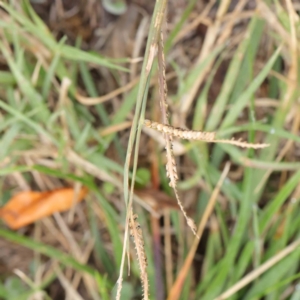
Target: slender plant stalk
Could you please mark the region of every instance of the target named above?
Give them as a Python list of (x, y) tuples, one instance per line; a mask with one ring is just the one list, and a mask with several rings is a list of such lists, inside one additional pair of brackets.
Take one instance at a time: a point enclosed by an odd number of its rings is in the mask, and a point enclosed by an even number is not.
[[(132, 204), (134, 183), (136, 174), (138, 153), (138, 148), (140, 137), (145, 111), (147, 94), (150, 77), (150, 73), (152, 68), (154, 58), (156, 53), (159, 35), (163, 18), (164, 17), (167, 0), (160, 0), (156, 1), (149, 32), (142, 70), (140, 80), (136, 105), (134, 117), (127, 149), (127, 153), (124, 168), (124, 200), (127, 207), (125, 230), (123, 248), (122, 258), (117, 286), (117, 292), (116, 299), (121, 299), (121, 293), (124, 267), (128, 236), (128, 228), (130, 211)], [(134, 152), (134, 158), (132, 174), (132, 182), (130, 192), (129, 189), (129, 170), (133, 149), (135, 142), (136, 146)]]

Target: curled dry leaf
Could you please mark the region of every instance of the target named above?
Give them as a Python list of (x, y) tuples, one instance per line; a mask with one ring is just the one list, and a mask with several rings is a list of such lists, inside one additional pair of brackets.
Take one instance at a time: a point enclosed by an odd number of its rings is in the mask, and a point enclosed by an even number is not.
[(6, 205), (0, 209), (0, 218), (12, 229), (18, 229), (54, 213), (68, 210), (73, 205), (78, 202), (82, 201), (87, 193), (87, 188), (83, 187), (76, 196), (73, 188), (65, 188), (44, 192), (28, 191), (20, 192), (8, 201)]

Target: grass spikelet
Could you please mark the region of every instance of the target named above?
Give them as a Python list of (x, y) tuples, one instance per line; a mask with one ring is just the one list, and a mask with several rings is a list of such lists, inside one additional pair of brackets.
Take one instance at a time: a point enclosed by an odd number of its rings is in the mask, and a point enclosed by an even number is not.
[(234, 138), (230, 140), (215, 140), (211, 142), (216, 143), (218, 143), (229, 144), (237, 146), (242, 148), (246, 148), (259, 149), (264, 148), (269, 146), (269, 144), (264, 144), (266, 143), (258, 144), (250, 143), (240, 140), (242, 139), (236, 140)]
[(223, 140), (225, 139), (220, 140), (216, 139), (216, 132), (206, 132), (190, 130), (178, 128), (168, 125), (162, 124), (148, 120), (145, 120), (144, 123), (145, 126), (156, 130), (163, 133), (165, 135), (169, 135), (169, 137), (173, 137), (178, 138), (190, 140), (199, 140), (204, 142), (213, 143), (218, 143), (229, 144), (237, 146), (243, 148), (250, 148), (257, 149), (264, 148), (269, 146), (269, 144), (263, 144), (265, 143), (260, 144), (248, 143), (244, 141), (240, 140), (230, 139), (232, 140)]
[(145, 300), (149, 299), (149, 287), (147, 269), (146, 271), (147, 265), (147, 259), (144, 247), (144, 242), (142, 234), (142, 230), (140, 225), (137, 221), (138, 216), (131, 211), (129, 222), (130, 236), (132, 237), (135, 247), (137, 257), (140, 270), (140, 277), (143, 290), (143, 299)]
[(156, 130), (163, 133), (167, 133), (172, 136), (176, 138), (186, 139), (191, 140), (199, 140), (207, 142), (211, 142), (215, 140), (216, 133), (214, 132), (207, 132), (190, 130), (178, 128), (174, 127), (170, 125), (166, 125), (155, 122), (151, 122), (150, 120), (145, 120), (144, 122), (145, 126)]
[(168, 125), (169, 124), (168, 115), (167, 92), (167, 86), (165, 72), (166, 74), (165, 67), (164, 47), (163, 42), (163, 33), (161, 33), (158, 45), (158, 68), (159, 72), (158, 78), (158, 82), (160, 98), (160, 105), (162, 114), (162, 118), (164, 125), (149, 120), (145, 120), (144, 123), (148, 127), (156, 129), (163, 133), (165, 141), (165, 147), (167, 160), (166, 169), (166, 174), (170, 181), (169, 184), (173, 189), (178, 204), (186, 220), (188, 225), (196, 236), (196, 226), (194, 222), (187, 214), (180, 199), (176, 186), (177, 186), (178, 175), (177, 170), (175, 158), (173, 154), (172, 141), (174, 134), (174, 129), (172, 132), (172, 126)]

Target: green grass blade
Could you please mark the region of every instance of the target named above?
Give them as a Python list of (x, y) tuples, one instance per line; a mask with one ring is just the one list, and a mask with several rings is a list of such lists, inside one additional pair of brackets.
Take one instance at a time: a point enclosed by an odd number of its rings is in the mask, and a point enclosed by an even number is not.
[(272, 218), (281, 207), (286, 200), (299, 183), (300, 179), (300, 171), (298, 171), (292, 176), (280, 190), (276, 196), (273, 200), (264, 210), (260, 218), (259, 227), (261, 232), (265, 231), (268, 225)]
[(232, 91), (236, 82), (237, 77), (239, 74), (240, 69), (244, 56), (253, 37), (253, 35), (258, 24), (262, 24), (260, 23), (257, 18), (253, 18), (250, 23), (244, 39), (242, 40), (231, 61), (224, 81), (220, 92), (215, 102), (211, 112), (207, 121), (205, 129), (208, 131), (214, 131), (221, 120), (222, 115), (229, 100)]
[(228, 127), (234, 123), (238, 117), (242, 110), (247, 104), (249, 100), (253, 95), (254, 93), (265, 79), (269, 73), (278, 57), (280, 53), (281, 49), (282, 48), (278, 48), (274, 53), (267, 63), (265, 65), (261, 71), (257, 76), (250, 84), (248, 88), (240, 95), (239, 100), (235, 104), (234, 109), (230, 110), (226, 116), (225, 117), (221, 125), (221, 129)]
[(96, 270), (91, 267), (87, 265), (82, 264), (77, 261), (72, 257), (52, 247), (46, 245), (42, 243), (32, 240), (17, 233), (4, 229), (0, 229), (0, 236), (10, 241), (18, 244), (33, 250), (46, 256), (50, 258), (55, 259), (62, 263), (64, 265), (72, 268), (78, 271), (87, 273), (94, 276)]
[(37, 132), (38, 133), (44, 136), (50, 141), (51, 141), (55, 144), (57, 143), (55, 139), (50, 135), (48, 131), (44, 130), (43, 127), (38, 124), (30, 119), (20, 112), (16, 110), (10, 106), (5, 103), (4, 101), (0, 100), (0, 107), (7, 111), (7, 112), (11, 114), (17, 118), (22, 121)]

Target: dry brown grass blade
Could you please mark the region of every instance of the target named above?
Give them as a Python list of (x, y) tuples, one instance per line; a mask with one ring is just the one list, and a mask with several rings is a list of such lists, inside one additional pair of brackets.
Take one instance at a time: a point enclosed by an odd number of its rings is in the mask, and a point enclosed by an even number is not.
[(135, 247), (138, 263), (140, 270), (140, 277), (143, 290), (143, 298), (144, 300), (148, 300), (149, 298), (149, 286), (147, 270), (146, 271), (147, 265), (147, 259), (144, 247), (144, 243), (140, 224), (137, 221), (138, 216), (131, 211), (129, 222), (130, 235), (133, 239), (133, 241), (135, 245)]
[(81, 95), (77, 92), (75, 95), (77, 101), (84, 105), (89, 106), (100, 104), (110, 100), (117, 96), (130, 90), (139, 82), (140, 78), (138, 77), (137, 77), (125, 85), (105, 95), (98, 97), (85, 97)]
[[(227, 22), (226, 27), (221, 31), (221, 35), (220, 35), (216, 44), (219, 45), (223, 44), (226, 40), (229, 40), (229, 38), (232, 34), (232, 31), (236, 23), (240, 18), (240, 16), (244, 8), (244, 7), (248, 1), (246, 0), (242, 0), (238, 1), (236, 6), (233, 12), (230, 15), (229, 14), (224, 16), (229, 16)], [(223, 16), (222, 21), (224, 21), (224, 17)]]
[[(103, 103), (108, 101), (120, 95), (129, 91), (140, 82), (140, 77), (137, 77), (125, 85), (116, 89), (109, 93), (105, 95), (97, 97), (86, 97), (82, 95), (77, 91), (75, 95), (76, 100), (82, 104), (87, 106), (91, 106)], [(176, 72), (172, 72), (166, 75), (166, 80), (174, 79), (172, 78), (176, 77)], [(152, 86), (156, 83), (155, 79), (151, 79), (150, 84), (150, 86)]]
[(167, 292), (169, 293), (173, 283), (173, 268), (172, 249), (171, 232), (171, 228), (170, 211), (168, 210), (164, 210), (164, 248), (165, 260), (166, 278)]
[(83, 300), (83, 299), (76, 289), (73, 287), (71, 282), (70, 281), (63, 273), (60, 269), (58, 265), (56, 263), (55, 268), (55, 272), (61, 285), (62, 285), (66, 293), (68, 299), (70, 297), (71, 299), (78, 300)]
[(257, 3), (257, 8), (262, 18), (266, 20), (272, 29), (279, 34), (283, 41), (284, 41), (288, 44), (291, 44), (290, 35), (285, 29), (279, 21), (276, 15), (276, 12), (267, 5), (264, 1), (260, 0), (258, 0)]
[(118, 132), (122, 131), (128, 128), (132, 125), (132, 122), (130, 121), (126, 121), (121, 123), (105, 127), (104, 129), (100, 130), (100, 134), (102, 137)]
[(69, 149), (66, 153), (66, 158), (67, 156), (68, 161), (72, 163), (78, 167), (80, 167), (85, 171), (90, 174), (105, 182), (109, 182), (119, 187), (122, 187), (122, 184), (109, 174), (103, 170), (100, 169), (93, 164), (86, 160), (80, 156), (75, 152), (73, 150)]
[(206, 224), (212, 212), (218, 196), (222, 185), (229, 171), (230, 163), (227, 163), (215, 188), (210, 198), (202, 218), (199, 225), (197, 232), (199, 239), (195, 239), (191, 247), (187, 257), (181, 269), (177, 278), (170, 291), (169, 295), (167, 299), (170, 300), (175, 300), (179, 298), (181, 293), (182, 287), (184, 286), (184, 282), (190, 269), (192, 263), (199, 243), (204, 230)]
[[(225, 0), (220, 2), (220, 4), (218, 8), (216, 20), (212, 25), (208, 27), (201, 51), (199, 54), (195, 67), (199, 66), (208, 56), (216, 45), (216, 41), (220, 31), (221, 23), (221, 19), (226, 13), (231, 1)], [(191, 106), (199, 88), (203, 82), (203, 80), (207, 77), (207, 73), (210, 71), (214, 61), (211, 61), (203, 70), (196, 80), (191, 88), (188, 93), (182, 96), (180, 110), (182, 114), (184, 120)]]
[(184, 27), (182, 28), (176, 37), (174, 41), (174, 45), (179, 42), (187, 36), (201, 24), (203, 24), (207, 26), (208, 27), (212, 25), (212, 22), (209, 16), (209, 13), (211, 9), (215, 4), (216, 0), (210, 0), (208, 4), (205, 7), (201, 14), (197, 16), (197, 17)]

